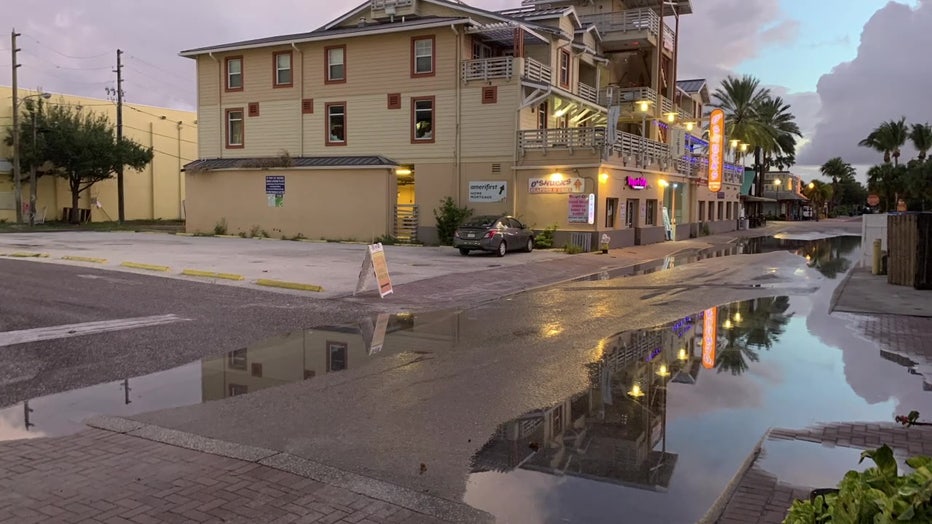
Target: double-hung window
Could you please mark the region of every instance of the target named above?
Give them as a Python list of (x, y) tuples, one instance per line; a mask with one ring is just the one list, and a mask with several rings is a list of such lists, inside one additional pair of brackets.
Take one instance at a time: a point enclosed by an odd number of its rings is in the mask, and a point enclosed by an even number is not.
[(226, 148), (240, 148), (244, 147), (244, 112), (242, 108), (226, 110)]
[(240, 55), (239, 57), (228, 57), (225, 61), (225, 68), (226, 84), (225, 89), (228, 91), (237, 91), (243, 89), (243, 59)]
[(435, 72), (434, 66), (435, 60), (435, 36), (429, 36), (425, 37), (412, 37), (411, 77), (424, 76), (432, 76)]
[(273, 83), (274, 87), (291, 87), (293, 83), (292, 51), (278, 52), (273, 54), (274, 74)]
[(412, 110), (412, 143), (435, 142), (435, 137), (434, 131), (435, 125), (435, 116), (434, 112), (435, 100), (435, 96), (428, 97), (412, 98), (411, 102)]
[(345, 102), (338, 102), (334, 103), (329, 103), (325, 105), (327, 129), (326, 127), (327, 136), (326, 145), (346, 145), (346, 106)]
[(570, 53), (562, 48), (560, 51), (559, 70), (559, 82), (561, 87), (568, 88), (570, 83)]
[(325, 48), (326, 74), (325, 83), (341, 83), (346, 82), (346, 45)]

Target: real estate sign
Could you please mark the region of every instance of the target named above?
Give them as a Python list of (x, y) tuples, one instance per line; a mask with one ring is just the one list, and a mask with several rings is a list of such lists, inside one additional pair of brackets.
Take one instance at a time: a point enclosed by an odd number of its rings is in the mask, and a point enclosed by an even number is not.
[(708, 187), (711, 192), (717, 192), (721, 190), (723, 177), (725, 133), (725, 112), (721, 109), (715, 109), (710, 113), (709, 138), (709, 150)]
[(469, 202), (500, 202), (507, 198), (507, 183), (504, 181), (473, 181), (469, 183)]

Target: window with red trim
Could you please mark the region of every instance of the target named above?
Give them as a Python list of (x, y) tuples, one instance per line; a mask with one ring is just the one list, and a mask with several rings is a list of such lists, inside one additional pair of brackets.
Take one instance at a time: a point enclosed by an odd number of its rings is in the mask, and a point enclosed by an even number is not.
[(435, 73), (435, 65), (436, 49), (434, 36), (428, 36), (424, 37), (413, 37), (411, 48), (411, 77), (424, 76), (433, 76)]
[(244, 113), (242, 108), (226, 109), (226, 148), (240, 148), (244, 147)]
[(274, 87), (291, 87), (293, 84), (293, 58), (292, 51), (281, 51), (273, 54), (273, 83)]
[(432, 96), (428, 97), (419, 97), (411, 99), (412, 139), (412, 143), (431, 143), (435, 141), (435, 97)]
[(325, 47), (325, 65), (326, 69), (325, 76), (325, 83), (339, 83), (346, 82), (346, 45)]
[(561, 87), (569, 87), (570, 81), (570, 55), (568, 51), (560, 49), (559, 79)]
[(327, 103), (325, 108), (326, 114), (326, 128), (327, 136), (326, 145), (346, 145), (346, 106), (345, 102), (339, 102), (335, 103)]
[(243, 56), (237, 56), (235, 57), (227, 57), (225, 60), (225, 87), (226, 91), (237, 91), (242, 90), (244, 85), (243, 80)]

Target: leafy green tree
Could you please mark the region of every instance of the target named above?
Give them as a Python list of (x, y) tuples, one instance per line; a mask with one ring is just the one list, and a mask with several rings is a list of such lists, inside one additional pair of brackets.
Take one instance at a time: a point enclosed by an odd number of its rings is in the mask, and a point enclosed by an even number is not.
[(906, 178), (907, 166), (897, 165), (886, 163), (873, 166), (867, 171), (868, 181), (868, 188), (875, 193), (881, 198), (881, 211), (886, 211), (895, 210), (897, 198), (902, 189)]
[(809, 199), (814, 210), (818, 215), (824, 208), (826, 203), (832, 201), (833, 190), (833, 186), (825, 183), (819, 180), (813, 180), (810, 184), (804, 187), (802, 191), (805, 196)]
[[(832, 212), (837, 205), (850, 203), (845, 199), (851, 192), (851, 186), (855, 184), (860, 185), (855, 179), (856, 171), (850, 164), (846, 162), (840, 157), (834, 157), (823, 164), (820, 168), (821, 174), (831, 180), (832, 195), (830, 202)], [(859, 202), (863, 205), (863, 199)]]
[[(37, 140), (35, 148), (26, 152), (24, 159), (26, 167), (41, 166), (41, 174), (56, 176), (67, 181), (72, 199), (70, 222), (79, 221), (78, 206), (80, 194), (98, 182), (112, 178), (120, 167), (128, 167), (141, 171), (153, 158), (152, 148), (146, 148), (128, 139), (116, 140), (115, 131), (106, 116), (67, 105), (51, 105), (44, 111), (32, 114), (40, 108), (25, 105), (24, 121), (35, 122)], [(32, 124), (20, 128), (20, 144), (32, 143)], [(13, 130), (9, 128), (7, 141), (11, 143)]]
[(889, 163), (893, 161), (894, 165), (898, 165), (902, 147), (906, 142), (909, 135), (909, 129), (905, 121), (905, 116), (898, 120), (893, 120), (882, 123), (876, 128), (864, 139), (860, 141), (858, 145), (864, 147), (868, 147), (877, 151), (883, 153), (884, 163)]
[(932, 148), (932, 127), (927, 123), (923, 124), (913, 124), (909, 134), (909, 139), (918, 152), (917, 160), (925, 161), (928, 151)]

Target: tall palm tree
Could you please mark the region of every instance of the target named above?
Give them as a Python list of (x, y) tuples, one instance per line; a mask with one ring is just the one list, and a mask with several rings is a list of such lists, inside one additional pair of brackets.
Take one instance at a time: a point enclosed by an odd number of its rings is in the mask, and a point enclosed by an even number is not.
[(859, 146), (871, 148), (884, 154), (884, 163), (890, 163), (892, 158), (894, 165), (898, 165), (898, 160), (901, 153), (901, 147), (905, 144), (909, 134), (909, 130), (904, 117), (897, 121), (895, 120), (884, 122), (876, 128), (864, 139), (859, 142)]
[(813, 208), (817, 218), (825, 206), (826, 203), (832, 201), (833, 185), (826, 184), (819, 180), (814, 180), (809, 184), (813, 187), (805, 186), (803, 190), (803, 194), (810, 199)]
[(924, 161), (929, 150), (932, 149), (932, 127), (927, 123), (923, 124), (913, 124), (908, 137), (918, 152), (918, 160)]
[(831, 188), (832, 192), (830, 202), (833, 209), (843, 197), (843, 191), (840, 189), (849, 183), (855, 181), (856, 170), (851, 164), (844, 162), (841, 157), (834, 157), (823, 164), (820, 169), (821, 174), (831, 180)]
[(790, 112), (791, 106), (778, 96), (768, 96), (759, 103), (757, 110), (759, 119), (764, 126), (770, 136), (770, 140), (760, 143), (769, 163), (771, 159), (779, 161), (783, 166), (788, 167), (787, 160), (795, 156), (796, 138), (802, 136), (794, 115)]
[(905, 166), (900, 166), (887, 163), (873, 166), (867, 171), (868, 183), (868, 188), (881, 196), (883, 202), (882, 211), (888, 211), (895, 208), (895, 203), (898, 198), (900, 187), (905, 180), (906, 170)]

